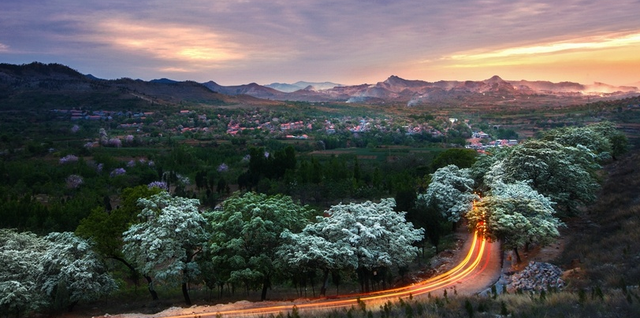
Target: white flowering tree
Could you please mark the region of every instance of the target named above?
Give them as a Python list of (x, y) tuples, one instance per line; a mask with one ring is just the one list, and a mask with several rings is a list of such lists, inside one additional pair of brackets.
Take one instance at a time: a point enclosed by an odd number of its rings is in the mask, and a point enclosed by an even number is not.
[(94, 300), (117, 289), (117, 285), (98, 256), (93, 250), (90, 243), (70, 232), (57, 233), (53, 232), (43, 238), (49, 242), (48, 248), (42, 256), (42, 272), (38, 276), (37, 283), (42, 292), (50, 298), (55, 308), (66, 308), (70, 311), (78, 302)]
[(599, 187), (596, 181), (595, 172), (600, 166), (596, 163), (596, 155), (581, 144), (576, 147), (564, 146), (554, 141), (531, 140), (515, 147), (501, 160), (496, 162), (492, 168), (485, 176), (485, 183), (490, 184), (498, 181), (506, 183), (513, 183), (517, 181), (524, 181), (537, 191), (557, 203), (556, 207), (559, 211), (563, 210), (570, 214), (581, 204), (592, 202), (595, 198), (595, 193)]
[(294, 203), (291, 197), (282, 195), (269, 196), (252, 192), (241, 194), (237, 192), (223, 202), (223, 210), (211, 212), (212, 224), (212, 244), (211, 248), (212, 260), (219, 273), (219, 282), (235, 284), (242, 283), (249, 290), (250, 286), (257, 285), (262, 285), (261, 300), (266, 299), (267, 290), (270, 288), (273, 275), (278, 271), (278, 265), (276, 253), (283, 241), (281, 235), (283, 231), (300, 232), (314, 212), (308, 207)]
[[(384, 282), (384, 277), (383, 273), (393, 266), (402, 267), (408, 265), (416, 256), (419, 249), (412, 244), (423, 239), (423, 230), (414, 228), (412, 223), (405, 221), (406, 212), (394, 212), (395, 201), (392, 197), (377, 203), (369, 201), (362, 203), (338, 204), (325, 211), (326, 216), (317, 217), (316, 223), (308, 225), (300, 235), (291, 240), (290, 247), (284, 253), (285, 259), (291, 262), (314, 263), (326, 269), (341, 268), (354, 268), (358, 273), (362, 290), (366, 292), (370, 290), (370, 283), (378, 278)], [(326, 248), (328, 251), (319, 251), (320, 248)], [(300, 248), (299, 253), (295, 248)]]
[(48, 246), (46, 241), (34, 234), (26, 232), (22, 233), (9, 229), (0, 229), (0, 315), (7, 316), (13, 313), (17, 317), (30, 311), (35, 310), (45, 304), (44, 299), (37, 288), (36, 278), (42, 269), (40, 261), (41, 257)]
[(576, 147), (580, 145), (584, 146), (597, 155), (600, 160), (606, 160), (626, 152), (627, 142), (626, 136), (623, 133), (616, 129), (613, 123), (609, 122), (603, 122), (582, 127), (569, 127), (554, 129), (549, 131), (544, 134), (543, 139), (549, 141), (555, 141), (565, 146), (569, 146)]
[(446, 220), (454, 223), (458, 222), (465, 213), (471, 209), (474, 200), (480, 198), (473, 192), (474, 180), (470, 177), (468, 169), (460, 169), (454, 165), (448, 165), (437, 170), (432, 175), (431, 182), (428, 187), (426, 193), (418, 195), (418, 201), (424, 202), (424, 206), (435, 206)]
[(518, 248), (533, 243), (544, 245), (548, 244), (559, 236), (558, 228), (564, 224), (555, 217), (554, 205), (548, 198), (534, 190), (524, 182), (519, 182), (508, 184), (497, 182), (492, 185), (491, 193), (476, 204), (466, 215), (470, 228), (480, 230), (487, 239), (501, 241), (506, 248), (513, 249), (520, 263)]
[[(135, 265), (132, 261), (125, 258), (122, 252), (123, 243), (122, 236), (123, 232), (129, 228), (132, 223), (139, 221), (137, 217), (143, 208), (137, 205), (138, 199), (144, 197), (149, 197), (162, 191), (159, 187), (138, 186), (133, 188), (125, 188), (121, 193), (119, 207), (107, 213), (104, 208), (94, 208), (89, 215), (81, 221), (74, 233), (86, 239), (90, 239), (94, 243), (93, 248), (101, 257), (116, 260), (128, 268), (132, 279), (134, 279), (137, 285), (138, 272)], [(142, 275), (147, 282), (150, 294), (153, 300), (158, 300), (157, 292), (153, 288), (153, 281), (151, 277), (147, 275)]]
[(143, 209), (138, 216), (142, 222), (133, 225), (122, 234), (124, 243), (123, 254), (137, 266), (139, 272), (152, 278), (156, 281), (166, 283), (180, 282), (184, 298), (187, 305), (191, 304), (187, 286), (191, 278), (196, 277), (199, 273), (198, 265), (194, 261), (196, 257), (204, 248), (209, 237), (206, 218), (198, 211), (199, 201), (196, 199), (190, 199), (179, 197), (172, 197), (168, 192), (164, 191), (147, 198), (139, 198), (138, 203)]
[(293, 269), (307, 273), (311, 273), (317, 269), (323, 272), (322, 285), (320, 292), (321, 295), (325, 295), (330, 272), (337, 273), (341, 270), (350, 268), (355, 270), (358, 264), (356, 255), (351, 245), (345, 240), (336, 238), (341, 237), (342, 231), (341, 225), (337, 222), (331, 223), (326, 222), (322, 217), (317, 217), (319, 222), (308, 224), (301, 233), (295, 233), (285, 230), (281, 235), (285, 243), (278, 249), (277, 253), (278, 259), (284, 263), (284, 267)]
[(56, 310), (64, 308), (71, 311), (77, 302), (93, 300), (116, 289), (115, 281), (108, 275), (103, 264), (93, 251), (89, 242), (80, 238), (69, 232), (61, 233), (51, 233), (45, 237), (40, 237), (32, 233), (26, 232), (20, 233), (14, 230), (2, 229), (0, 233), (0, 311), (5, 315), (14, 314), (18, 316), (22, 313), (38, 310), (47, 307)]

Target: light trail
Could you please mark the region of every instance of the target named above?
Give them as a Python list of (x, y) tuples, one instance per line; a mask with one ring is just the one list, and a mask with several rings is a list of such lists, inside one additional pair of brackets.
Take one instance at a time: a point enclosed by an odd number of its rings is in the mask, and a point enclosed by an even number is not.
[[(201, 317), (226, 316), (230, 317), (247, 316), (258, 316), (291, 311), (294, 306), (299, 310), (304, 311), (314, 309), (320, 311), (339, 308), (347, 308), (353, 306), (357, 306), (359, 301), (371, 304), (383, 303), (388, 300), (395, 300), (401, 297), (418, 296), (444, 289), (463, 282), (472, 280), (486, 269), (489, 263), (491, 246), (487, 246), (485, 238), (479, 238), (477, 230), (474, 234), (468, 251), (463, 260), (454, 267), (446, 272), (423, 281), (409, 286), (362, 294), (351, 294), (334, 297), (330, 299), (325, 298), (296, 303), (291, 303), (280, 305), (268, 305), (260, 308), (260, 303), (253, 303), (256, 307), (231, 310), (226, 310), (198, 313), (193, 312), (186, 314), (166, 316), (160, 314), (151, 317), (176, 318), (191, 318), (195, 316)], [(479, 267), (484, 258), (484, 265)]]

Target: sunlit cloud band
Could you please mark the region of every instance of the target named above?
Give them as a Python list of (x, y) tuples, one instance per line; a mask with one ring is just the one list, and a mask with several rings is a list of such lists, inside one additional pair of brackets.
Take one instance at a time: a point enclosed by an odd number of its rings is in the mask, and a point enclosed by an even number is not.
[(631, 34), (602, 36), (586, 38), (573, 41), (564, 41), (538, 45), (511, 48), (483, 53), (472, 53), (451, 55), (448, 59), (457, 60), (477, 60), (499, 58), (528, 55), (546, 54), (562, 52), (574, 50), (593, 50), (615, 48), (636, 45), (640, 44), (640, 32)]

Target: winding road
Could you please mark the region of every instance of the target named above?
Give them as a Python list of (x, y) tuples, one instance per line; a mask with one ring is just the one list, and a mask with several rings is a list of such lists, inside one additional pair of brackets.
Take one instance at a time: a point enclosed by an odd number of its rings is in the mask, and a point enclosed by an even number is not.
[(499, 249), (497, 244), (487, 242), (475, 232), (465, 244), (466, 255), (459, 255), (460, 261), (456, 266), (441, 274), (415, 284), (399, 288), (363, 294), (353, 294), (336, 297), (311, 300), (302, 299), (293, 301), (272, 302), (248, 302), (240, 304), (219, 305), (210, 307), (204, 306), (185, 308), (174, 308), (152, 315), (131, 314), (112, 316), (111, 317), (181, 318), (204, 317), (255, 317), (291, 311), (295, 305), (300, 313), (311, 313), (340, 308), (357, 307), (359, 301), (363, 302), (370, 308), (376, 308), (389, 300), (394, 301), (400, 298), (411, 297), (416, 298), (425, 297), (430, 293), (442, 293), (447, 289), (454, 289), (457, 294), (471, 294), (479, 292), (491, 286), (497, 279), (500, 274)]

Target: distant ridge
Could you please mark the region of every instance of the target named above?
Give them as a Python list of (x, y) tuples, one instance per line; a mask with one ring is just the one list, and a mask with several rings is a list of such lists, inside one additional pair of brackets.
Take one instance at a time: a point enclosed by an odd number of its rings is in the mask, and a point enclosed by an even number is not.
[(349, 85), (345, 86), (329, 82), (306, 82), (302, 81), (287, 85), (296, 86), (296, 90), (287, 92), (254, 83), (231, 86), (220, 85), (213, 81), (202, 83), (191, 81), (179, 81), (163, 78), (148, 81), (125, 78), (114, 80), (100, 79), (92, 75), (84, 75), (69, 67), (59, 64), (46, 64), (36, 62), (22, 65), (0, 64), (0, 105), (13, 105), (30, 100), (38, 100), (45, 104), (57, 104), (54, 98), (26, 98), (28, 94), (39, 95), (53, 94), (63, 101), (67, 95), (78, 99), (73, 105), (106, 104), (108, 98), (97, 95), (112, 96), (118, 95), (120, 99), (135, 98), (151, 103), (174, 103), (184, 101), (217, 105), (244, 103), (254, 105), (272, 105), (278, 101), (335, 102), (405, 105), (409, 106), (463, 104), (519, 105), (540, 103), (562, 105), (638, 96), (640, 92), (636, 86), (615, 86), (598, 82), (588, 85), (570, 82), (553, 83), (549, 81), (505, 80), (497, 75), (478, 81), (443, 81), (431, 82), (420, 80), (407, 80), (393, 74), (383, 81), (372, 84)]
[(329, 82), (311, 82), (299, 81), (293, 84), (283, 83), (272, 83), (264, 86), (271, 88), (284, 92), (290, 93), (299, 90), (311, 90), (309, 89), (318, 90), (324, 90), (333, 88), (339, 86), (343, 86), (340, 84)]
[(172, 84), (177, 83), (179, 82), (177, 81), (166, 78), (163, 78), (159, 79), (154, 79), (149, 82), (154, 83)]
[(601, 83), (590, 85), (568, 82), (555, 83), (547, 81), (507, 81), (496, 75), (481, 81), (446, 81), (430, 82), (419, 80), (409, 80), (393, 75), (385, 80), (372, 85), (366, 84), (347, 86), (336, 86), (325, 89), (319, 89), (308, 82), (298, 82), (294, 84), (273, 83), (264, 87), (254, 83), (243, 85), (225, 87), (212, 82), (203, 84), (216, 92), (232, 95), (245, 94), (260, 98), (288, 101), (306, 101), (310, 102), (325, 101), (335, 101), (361, 103), (371, 103), (400, 102), (409, 105), (415, 105), (453, 100), (463, 101), (481, 98), (488, 101), (493, 99), (498, 101), (528, 97), (539, 95), (548, 95), (568, 97), (595, 96), (606, 94), (617, 96), (640, 93), (637, 87), (625, 86), (614, 86)]
[(166, 79), (147, 81), (124, 78), (113, 80), (100, 79), (92, 75), (84, 75), (69, 67), (59, 64), (34, 63), (20, 65), (6, 64), (0, 64), (0, 109), (47, 108), (65, 108), (84, 107), (110, 109), (121, 107), (134, 108), (138, 105), (179, 105), (184, 101), (194, 103), (211, 105), (244, 104), (267, 105), (271, 103), (247, 95), (233, 96), (215, 93), (203, 85), (193, 81), (178, 82)]

